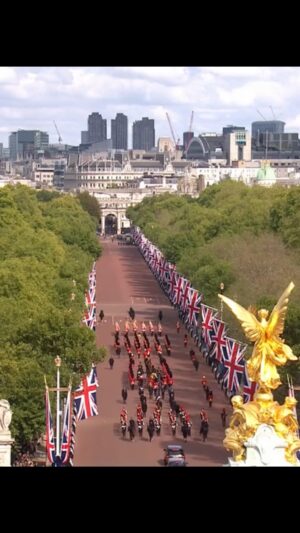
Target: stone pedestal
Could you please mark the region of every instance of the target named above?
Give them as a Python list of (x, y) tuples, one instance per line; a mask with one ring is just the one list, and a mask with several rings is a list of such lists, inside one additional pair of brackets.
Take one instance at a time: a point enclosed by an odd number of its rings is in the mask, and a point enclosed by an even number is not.
[(229, 459), (229, 466), (300, 466), (300, 462), (298, 460), (297, 465), (293, 465), (285, 460), (285, 449), (287, 445), (286, 441), (280, 438), (276, 433), (273, 427), (266, 424), (262, 424), (258, 428), (254, 436), (245, 443), (246, 449), (246, 459), (243, 461), (234, 461), (233, 459)]
[(11, 438), (11, 432), (9, 431), (0, 432), (0, 467), (6, 466), (10, 467), (11, 465), (11, 446), (14, 441), (15, 440)]

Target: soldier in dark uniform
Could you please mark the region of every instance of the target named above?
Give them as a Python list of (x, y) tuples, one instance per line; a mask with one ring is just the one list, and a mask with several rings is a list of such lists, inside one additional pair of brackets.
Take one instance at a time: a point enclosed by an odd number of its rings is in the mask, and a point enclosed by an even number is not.
[(121, 394), (122, 394), (123, 402), (124, 403), (126, 403), (127, 397), (128, 396), (127, 389), (125, 388), (123, 388)]

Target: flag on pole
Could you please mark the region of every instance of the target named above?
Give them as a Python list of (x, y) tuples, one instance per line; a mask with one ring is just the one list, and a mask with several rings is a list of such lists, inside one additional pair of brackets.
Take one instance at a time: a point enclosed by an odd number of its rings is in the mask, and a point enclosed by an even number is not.
[(96, 392), (98, 385), (99, 387), (97, 376), (96, 367), (97, 366), (93, 365), (90, 373), (83, 378), (79, 387), (75, 391), (74, 397), (74, 401), (76, 406), (77, 414), (77, 420), (83, 420), (92, 416), (98, 415), (98, 412), (96, 400)]
[(46, 446), (47, 456), (50, 462), (53, 463), (55, 462), (56, 453), (55, 448), (54, 436), (53, 423), (52, 419), (50, 401), (49, 394), (49, 390), (47, 384), (46, 385), (45, 399), (46, 409)]
[(73, 410), (71, 428), (70, 450), (69, 459), (69, 463), (72, 467), (73, 466), (73, 462), (75, 447), (75, 437), (77, 422), (77, 412), (75, 403), (73, 400)]
[(61, 447), (61, 462), (64, 464), (68, 463), (70, 453), (71, 435), (71, 385), (70, 383), (65, 408), (64, 416), (63, 431)]

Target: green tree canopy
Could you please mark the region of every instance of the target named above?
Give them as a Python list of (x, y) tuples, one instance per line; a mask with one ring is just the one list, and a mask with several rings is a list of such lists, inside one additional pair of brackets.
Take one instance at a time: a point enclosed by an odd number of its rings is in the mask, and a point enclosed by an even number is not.
[[(23, 186), (0, 188), (0, 341), (0, 394), (10, 402), (13, 412), (11, 428), (17, 446), (24, 449), (45, 430), (44, 387), (44, 374), (50, 385), (54, 386), (56, 370), (53, 359), (59, 354), (62, 359), (61, 373), (63, 382), (67, 385), (71, 375), (75, 385), (81, 377), (76, 373), (79, 367), (85, 372), (90, 371), (91, 363), (100, 361), (105, 353), (105, 348), (96, 349), (95, 334), (81, 323), (84, 310), (84, 292), (88, 286), (88, 274), (95, 259), (100, 255), (101, 251), (95, 232), (97, 221), (83, 208), (77, 198), (44, 191), (35, 191)], [(76, 296), (71, 299), (71, 292)]]

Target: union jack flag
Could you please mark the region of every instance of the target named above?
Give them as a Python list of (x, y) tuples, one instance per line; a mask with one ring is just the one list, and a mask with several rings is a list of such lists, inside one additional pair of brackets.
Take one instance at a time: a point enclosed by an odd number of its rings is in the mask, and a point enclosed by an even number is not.
[(210, 355), (215, 356), (218, 361), (222, 363), (223, 357), (223, 350), (226, 346), (226, 324), (220, 320), (215, 317), (212, 321), (213, 330), (210, 336), (211, 340), (211, 348)]
[(71, 435), (71, 387), (69, 384), (69, 388), (65, 408), (64, 416), (63, 431), (61, 449), (61, 460), (63, 464), (66, 464), (68, 461), (70, 453)]
[(77, 422), (77, 412), (75, 403), (73, 400), (73, 407), (72, 422), (71, 426), (72, 426), (70, 443), (69, 462), (70, 465), (73, 466), (73, 462), (75, 447), (75, 437)]
[(202, 335), (204, 343), (205, 344), (207, 348), (209, 348), (211, 344), (211, 335), (213, 331), (213, 328), (212, 321), (218, 312), (217, 309), (212, 308), (206, 305), (201, 303), (202, 321)]
[(193, 324), (197, 325), (198, 318), (200, 310), (200, 305), (202, 298), (202, 294), (198, 293), (198, 291), (190, 287), (189, 292), (189, 302), (187, 306), (188, 310), (188, 315), (187, 320), (191, 326)]
[(187, 307), (188, 298), (189, 294), (189, 289), (191, 285), (189, 280), (183, 278), (184, 284), (182, 291), (182, 294), (180, 307), (182, 311), (185, 311)]
[(237, 392), (240, 387), (240, 383), (239, 376), (243, 376), (245, 367), (244, 355), (247, 345), (239, 342), (234, 339), (227, 337), (226, 342), (226, 347), (223, 351), (223, 363), (227, 370), (226, 374), (224, 376), (223, 381), (226, 386), (227, 390), (231, 392)]
[(47, 456), (50, 462), (53, 463), (55, 462), (56, 453), (55, 448), (54, 436), (53, 423), (51, 414), (51, 410), (48, 385), (46, 385), (45, 401), (46, 407), (46, 444)]
[(244, 403), (246, 403), (253, 400), (253, 397), (257, 389), (258, 385), (256, 382), (252, 381), (251, 382), (248, 375), (247, 366), (246, 364), (245, 367), (243, 382), (244, 382), (243, 389), (243, 393)]
[(98, 412), (96, 400), (96, 392), (98, 385), (99, 387), (96, 370), (96, 367), (93, 365), (90, 373), (83, 378), (79, 387), (75, 391), (74, 397), (74, 401), (76, 406), (77, 414), (77, 420), (83, 420), (89, 417), (93, 416), (98, 415)]
[(171, 274), (171, 276), (169, 280), (169, 288), (168, 290), (169, 294), (169, 298), (172, 302), (174, 296), (174, 292), (176, 284), (176, 279), (177, 275), (175, 270), (173, 270)]

